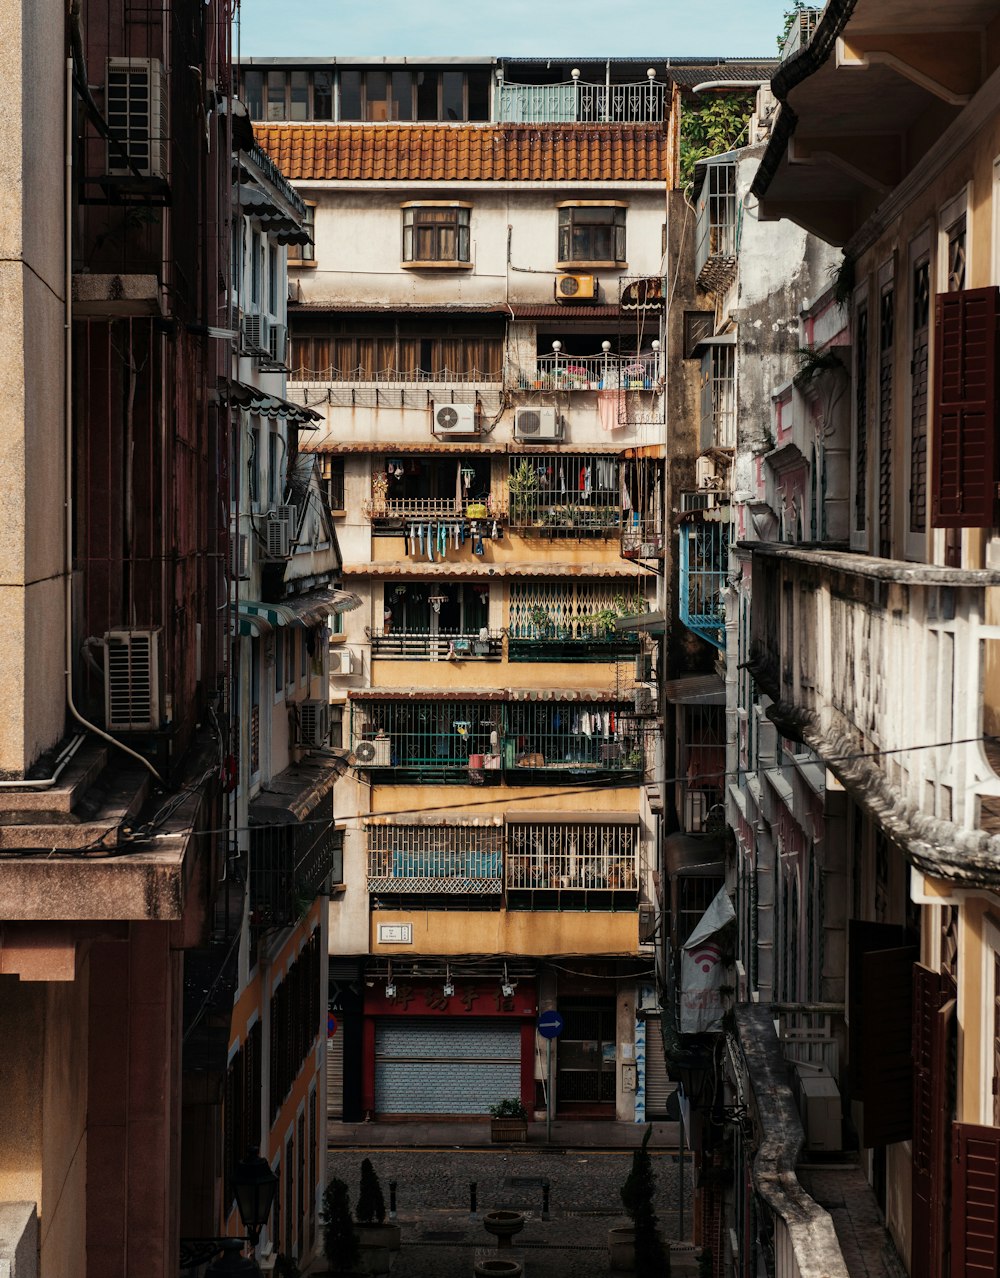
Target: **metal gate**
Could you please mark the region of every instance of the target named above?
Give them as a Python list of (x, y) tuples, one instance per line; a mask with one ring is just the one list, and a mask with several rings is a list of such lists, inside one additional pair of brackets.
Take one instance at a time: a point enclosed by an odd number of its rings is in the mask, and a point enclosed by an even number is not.
[(376, 1111), (381, 1114), (487, 1114), (489, 1107), (503, 1097), (520, 1097), (520, 1024), (516, 1021), (413, 1018), (385, 1018), (376, 1022), (375, 1095)]
[(344, 1036), (342, 1023), (338, 1023), (337, 1031), (327, 1038), (327, 1055), (326, 1059), (327, 1081), (327, 1119), (341, 1119), (343, 1115)]
[(676, 1089), (676, 1084), (670, 1081), (667, 1074), (666, 1062), (663, 1044), (661, 1019), (657, 1016), (647, 1016), (645, 1020), (646, 1032), (645, 1067), (645, 1115), (647, 1119), (665, 1119), (669, 1097)]
[(558, 1009), (565, 1019), (557, 1050), (556, 1105), (560, 1112), (569, 1114), (587, 1108), (614, 1106), (616, 1091), (616, 1004), (614, 999), (587, 998), (571, 1001), (559, 1001)]

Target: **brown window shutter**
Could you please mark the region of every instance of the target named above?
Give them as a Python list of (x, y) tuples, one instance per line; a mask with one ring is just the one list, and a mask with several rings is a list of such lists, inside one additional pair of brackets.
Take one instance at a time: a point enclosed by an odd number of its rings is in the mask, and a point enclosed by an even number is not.
[(949, 977), (919, 965), (913, 967), (913, 1021), (912, 1044), (913, 1072), (912, 1197), (912, 1217), (911, 1278), (942, 1278), (946, 1236), (944, 1223), (948, 1138), (952, 1107), (949, 1082), (949, 1049), (951, 1024), (954, 1012), (953, 985)]
[(1000, 1129), (956, 1122), (953, 1126), (952, 1200), (953, 1207), (951, 1278), (995, 1278), (1000, 1271)]
[(939, 295), (936, 300), (935, 337), (934, 430), (932, 461), (932, 525), (936, 527), (992, 527), (997, 521), (997, 402), (998, 322), (1000, 290), (992, 287)]
[(863, 1147), (875, 1147), (910, 1139), (913, 1131), (913, 1063), (911, 1055), (912, 993), (912, 969), (918, 957), (917, 947), (905, 946), (899, 948), (869, 951), (862, 957), (862, 981), (864, 996), (861, 1031), (866, 1048), (862, 1059), (861, 1097), (864, 1108)]
[[(848, 925), (848, 1014), (850, 1030), (849, 1039), (849, 1082), (851, 1099), (863, 1100), (862, 1081), (866, 1042), (861, 1031), (865, 1021), (865, 990), (863, 982), (862, 960), (868, 951), (893, 949), (906, 944), (906, 930), (902, 926), (850, 919)], [(873, 1044), (867, 1043), (869, 1051)]]

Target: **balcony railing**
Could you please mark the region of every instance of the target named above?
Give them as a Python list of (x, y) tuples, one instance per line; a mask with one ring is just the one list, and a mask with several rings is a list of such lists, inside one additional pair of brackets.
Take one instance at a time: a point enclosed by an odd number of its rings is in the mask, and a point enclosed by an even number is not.
[(251, 830), (249, 864), (251, 925), (260, 930), (288, 926), (299, 919), (332, 874), (336, 881), (342, 881), (343, 831), (335, 829), (333, 823), (333, 795), (331, 790), (310, 812), (307, 820), (300, 823), (285, 822), (252, 826)]
[(368, 832), (368, 892), (386, 895), (499, 895), (503, 888), (503, 836), (500, 827), (478, 824), (453, 826), (399, 825), (370, 826)]
[(365, 699), (352, 701), (351, 723), (353, 760), (358, 768), (393, 779), (453, 782), (531, 784), (540, 781), (574, 783), (581, 778), (636, 785), (644, 774), (652, 729), (649, 720), (635, 715), (633, 704), (563, 701), (539, 702), (408, 700), (377, 701)]
[(776, 710), (786, 734), (806, 741), (851, 790), (867, 798), (877, 794), (879, 807), (903, 839), (909, 830), (911, 859), (938, 876), (1000, 881), (1000, 840), (992, 834), (996, 822), (982, 819), (1000, 796), (1000, 785), (983, 749), (983, 684), (986, 649), (996, 643), (995, 629), (986, 623), (989, 590), (1000, 585), (1000, 574), (933, 567), (837, 552), (758, 543), (753, 551), (753, 604), (751, 626), (751, 668), (762, 690), (778, 703)]
[(435, 634), (422, 633), (371, 631), (372, 656), (387, 659), (434, 661), (479, 659), (500, 660), (503, 654), (503, 635), (501, 631), (462, 633), (439, 632)]
[(679, 534), (680, 543), (680, 619), (685, 626), (720, 650), (724, 647), (725, 612), (725, 591), (728, 572), (729, 532), (729, 507), (721, 507), (705, 512), (697, 511), (689, 513), (689, 522), (682, 524)]
[(695, 271), (699, 283), (708, 290), (717, 291), (725, 287), (732, 278), (739, 246), (739, 213), (736, 189), (736, 164), (733, 160), (716, 159), (703, 162), (704, 175), (697, 199), (697, 218), (695, 230)]
[(588, 356), (560, 355), (540, 356), (533, 368), (521, 369), (517, 384), (521, 390), (574, 391), (633, 390), (660, 391), (662, 384), (659, 355), (623, 356), (598, 354)]
[(362, 512), (374, 522), (406, 520), (471, 518), (476, 519), (498, 519), (504, 517), (503, 501), (491, 497), (485, 501), (481, 498), (468, 499), (419, 497), (403, 498), (374, 497), (362, 502)]
[(496, 122), (527, 123), (660, 123), (664, 120), (665, 86), (654, 81), (623, 84), (589, 83), (576, 80), (550, 85), (517, 84), (509, 83), (498, 85), (494, 92), (494, 118)]
[(580, 621), (565, 626), (551, 622), (540, 625), (523, 625), (517, 634), (511, 629), (508, 644), (509, 661), (514, 662), (539, 661), (588, 662), (614, 659), (636, 655), (640, 650), (641, 643), (639, 634), (619, 631), (612, 625), (588, 625)]
[(822, 11), (821, 7), (803, 9), (795, 13), (781, 49), (781, 59), (786, 60), (808, 46), (815, 32)]
[(621, 537), (621, 554), (626, 559), (656, 559), (664, 557), (665, 537), (660, 519), (657, 515), (644, 517), (637, 512), (625, 512)]
[(617, 458), (599, 454), (561, 454), (528, 459), (518, 456), (511, 457), (508, 495), (509, 523), (512, 530), (550, 536), (613, 535), (621, 523), (620, 466)]
[(636, 824), (608, 824), (581, 822), (518, 822), (509, 824), (506, 875), (508, 904), (513, 908), (529, 906), (545, 908), (547, 898), (554, 905), (569, 909), (584, 903), (588, 908), (635, 908), (638, 902), (639, 882), (638, 858), (639, 828)]
[(346, 384), (354, 387), (495, 384), (503, 381), (502, 370), (465, 369), (459, 370), (446, 367), (426, 371), (422, 369), (366, 366), (342, 367), (329, 365), (319, 368), (312, 368), (297, 362), (289, 372), (288, 386), (310, 386), (334, 384)]
[(635, 654), (641, 649), (638, 634), (616, 630), (615, 623), (620, 616), (643, 613), (647, 605), (640, 594), (627, 597), (604, 582), (570, 581), (516, 582), (511, 584), (509, 624), (508, 657), (509, 661), (597, 661)]

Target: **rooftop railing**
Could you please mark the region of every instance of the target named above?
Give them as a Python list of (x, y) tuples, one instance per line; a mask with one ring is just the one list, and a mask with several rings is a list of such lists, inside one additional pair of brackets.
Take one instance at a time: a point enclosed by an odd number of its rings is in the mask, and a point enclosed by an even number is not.
[(569, 82), (547, 85), (501, 83), (494, 90), (494, 118), (496, 122), (531, 123), (661, 123), (664, 119), (666, 97), (664, 85), (648, 79), (644, 82), (623, 84), (590, 83), (574, 79)]
[(538, 357), (534, 367), (520, 370), (517, 388), (556, 391), (647, 390), (652, 391), (663, 390), (659, 354), (651, 354), (627, 356), (604, 354), (582, 356), (554, 354)]
[(418, 633), (392, 630), (394, 631), (371, 631), (372, 656), (384, 659), (435, 661), (479, 659), (500, 660), (503, 654), (503, 635), (501, 631), (448, 632)]

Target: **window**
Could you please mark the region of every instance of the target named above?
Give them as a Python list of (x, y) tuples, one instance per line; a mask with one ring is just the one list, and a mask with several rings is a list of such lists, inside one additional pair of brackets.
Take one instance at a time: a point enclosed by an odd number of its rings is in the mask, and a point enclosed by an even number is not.
[(286, 96), (286, 72), (276, 70), (267, 72), (266, 87), (266, 120), (279, 121), (287, 119)]
[(269, 245), (268, 250), (268, 313), (273, 316), (279, 316), (279, 292), (280, 268), (278, 251), (276, 245)]
[(243, 94), (248, 113), (251, 120), (259, 120), (263, 118), (263, 100), (264, 78), (262, 71), (254, 70), (247, 70), (244, 74), (244, 83)]
[(345, 509), (344, 474), (344, 458), (325, 455), (320, 455), (321, 477), (321, 484), (324, 494), (327, 507), (331, 513), (343, 513)]
[(692, 358), (697, 356), (696, 347), (705, 339), (711, 336), (714, 330), (715, 314), (711, 311), (684, 311), (684, 317), (683, 344), (684, 358)]
[(403, 262), (410, 263), (446, 262), (470, 263), (470, 206), (427, 204), (405, 206), (403, 212)]
[(558, 258), (561, 265), (584, 264), (604, 262), (623, 265), (626, 260), (625, 222), (626, 206), (613, 204), (576, 204), (559, 208)]
[(857, 533), (864, 534), (867, 526), (867, 470), (869, 318), (867, 301), (857, 307), (855, 325), (855, 378), (854, 431), (855, 437), (854, 460), (854, 528)]
[(890, 277), (890, 281), (882, 286), (879, 299), (879, 457), (878, 482), (878, 554), (886, 559), (892, 556), (893, 545), (892, 530), (892, 509), (893, 457), (892, 448), (894, 397), (893, 375), (894, 367), (895, 291)]
[(328, 71), (315, 71), (313, 75), (313, 118), (329, 120), (333, 118), (333, 99), (332, 74)]
[(259, 508), (262, 487), (261, 478), (262, 459), (261, 454), (261, 434), (259, 417), (252, 417), (250, 428), (250, 455), (248, 461), (249, 496), (251, 505), (254, 510)]
[(911, 313), (910, 454), (909, 531), (914, 534), (922, 534), (926, 527), (927, 497), (927, 432), (929, 393), (930, 269), (929, 254), (924, 254), (913, 264), (911, 279)]
[(251, 302), (254, 309), (259, 309), (261, 302), (262, 246), (261, 233), (256, 230), (252, 232), (250, 252), (251, 260), (250, 264), (251, 286)]
[(283, 444), (277, 431), (272, 429), (268, 436), (268, 499), (269, 505), (272, 509), (279, 504), (281, 497), (281, 482), (279, 458), (279, 447)]
[(332, 749), (343, 749), (344, 737), (343, 731), (344, 717), (344, 704), (330, 703), (330, 729), (329, 744)]
[(274, 636), (274, 691), (276, 700), (283, 696), (285, 683), (284, 666), (284, 634), (279, 629)]
[(304, 263), (315, 263), (315, 214), (316, 206), (315, 202), (305, 201), (305, 215), (302, 220), (302, 228), (309, 236), (310, 242), (305, 244), (290, 246), (288, 262), (291, 264)]

